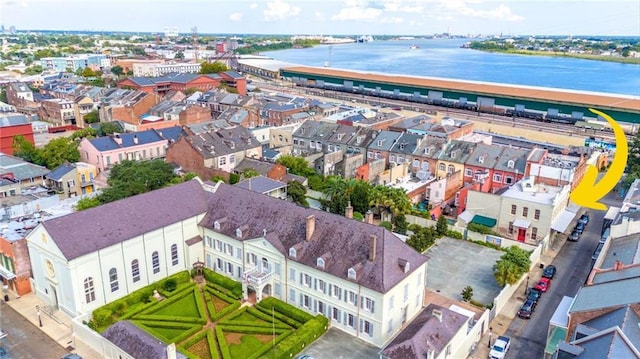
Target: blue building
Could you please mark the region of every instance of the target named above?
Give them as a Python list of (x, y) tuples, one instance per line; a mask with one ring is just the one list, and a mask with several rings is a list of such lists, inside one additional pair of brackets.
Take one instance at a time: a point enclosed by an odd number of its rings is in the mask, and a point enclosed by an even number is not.
[(53, 70), (63, 72), (70, 68), (74, 72), (79, 69), (83, 69), (86, 67), (96, 67), (101, 68), (109, 65), (109, 61), (105, 55), (101, 54), (77, 54), (66, 57), (51, 57), (41, 58), (40, 65), (46, 70)]

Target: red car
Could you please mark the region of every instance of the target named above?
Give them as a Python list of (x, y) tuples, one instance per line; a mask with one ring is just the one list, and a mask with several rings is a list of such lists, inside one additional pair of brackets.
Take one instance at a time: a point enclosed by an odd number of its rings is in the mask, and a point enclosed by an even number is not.
[(551, 280), (548, 278), (541, 278), (534, 288), (541, 291), (542, 292), (546, 292), (550, 286), (551, 284)]

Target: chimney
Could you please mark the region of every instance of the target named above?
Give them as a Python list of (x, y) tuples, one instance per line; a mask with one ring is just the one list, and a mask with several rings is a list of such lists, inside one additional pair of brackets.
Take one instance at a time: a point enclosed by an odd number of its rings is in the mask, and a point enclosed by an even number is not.
[(624, 269), (624, 265), (621, 261), (617, 260), (616, 260), (614, 264), (613, 270), (616, 271), (618, 271)]
[(175, 359), (177, 358), (176, 347), (175, 343), (172, 343), (166, 347), (166, 358), (169, 359)]
[(309, 215), (306, 219), (306, 241), (310, 241), (315, 229), (315, 216), (313, 215)]
[(366, 212), (365, 217), (365, 222), (369, 224), (373, 224), (373, 214), (370, 209), (369, 211)]
[(373, 234), (371, 236), (370, 234), (369, 251), (369, 261), (375, 261), (376, 255), (377, 236)]
[(135, 144), (138, 144), (138, 140), (137, 135), (134, 135), (133, 139), (133, 143)]
[(442, 323), (442, 315), (443, 315), (442, 311), (437, 309), (433, 309), (432, 312), (432, 316), (436, 318)]
[(428, 349), (427, 351), (426, 358), (429, 359), (434, 359), (435, 357), (435, 351), (432, 349)]
[(349, 201), (345, 211), (345, 217), (351, 219), (353, 219), (353, 208), (350, 201)]

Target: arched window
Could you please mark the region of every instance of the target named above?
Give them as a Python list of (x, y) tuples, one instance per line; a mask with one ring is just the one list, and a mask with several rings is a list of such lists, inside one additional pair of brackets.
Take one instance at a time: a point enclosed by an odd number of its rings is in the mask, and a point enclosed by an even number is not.
[(348, 278), (351, 279), (355, 280), (356, 278), (356, 273), (355, 269), (351, 268), (349, 268), (348, 271)]
[(84, 287), (85, 297), (86, 303), (90, 303), (94, 301), (95, 301), (96, 297), (95, 296), (95, 290), (94, 286), (93, 279), (92, 277), (87, 277), (84, 281)]
[(510, 159), (507, 163), (507, 167), (510, 168), (514, 168), (515, 165), (515, 161), (511, 160)]
[(323, 269), (325, 268), (325, 262), (323, 258), (319, 257), (318, 259), (317, 257), (317, 267)]
[(116, 268), (111, 268), (109, 271), (109, 279), (111, 290), (111, 292), (114, 292), (118, 290), (119, 288), (117, 271)]
[(136, 259), (134, 259), (131, 263), (131, 269), (133, 281), (134, 283), (140, 280), (140, 274), (139, 265), (139, 261)]
[(153, 273), (156, 274), (160, 272), (160, 268), (159, 257), (157, 250), (152, 253), (152, 265)]
[(178, 249), (177, 244), (172, 244), (171, 247), (171, 255), (172, 265), (174, 266), (178, 264), (179, 262), (178, 253)]
[(453, 165), (449, 165), (447, 169), (447, 172), (451, 174), (453, 174), (455, 171), (455, 167)]
[(268, 259), (263, 257), (261, 261), (262, 263), (262, 270), (266, 272), (269, 272), (270, 270), (270, 266), (268, 260)]
[(446, 167), (447, 166), (443, 163), (440, 163), (438, 168), (439, 168), (440, 171), (445, 171)]
[(292, 258), (296, 258), (296, 249), (292, 247), (289, 250), (289, 256)]

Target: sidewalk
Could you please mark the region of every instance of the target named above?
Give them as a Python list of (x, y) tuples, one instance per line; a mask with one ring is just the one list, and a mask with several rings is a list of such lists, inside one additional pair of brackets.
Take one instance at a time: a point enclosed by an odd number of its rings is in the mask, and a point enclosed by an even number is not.
[(80, 340), (76, 339), (72, 331), (71, 317), (59, 310), (55, 311), (51, 317), (42, 310), (48, 303), (38, 298), (33, 292), (21, 297), (17, 297), (15, 293), (9, 292), (9, 301), (5, 303), (11, 307), (37, 327), (39, 327), (39, 323), (36, 306), (40, 306), (40, 318), (42, 322), (41, 330), (50, 337), (71, 352), (76, 353), (84, 359), (100, 359), (103, 357), (86, 344)]
[[(498, 336), (502, 335), (506, 332), (510, 325), (517, 315), (517, 313), (524, 300), (527, 287), (527, 281), (523, 281), (506, 304), (501, 312), (497, 314), (495, 318), (491, 321), (489, 327), (492, 329), (486, 333), (479, 342), (476, 349), (467, 357), (471, 359), (484, 359), (489, 357), (490, 347)], [(559, 237), (554, 244), (550, 245), (545, 254), (541, 254), (540, 263), (546, 265), (551, 263), (558, 253), (562, 246), (565, 240)], [(539, 278), (542, 274), (543, 269), (539, 268), (536, 264), (529, 274), (530, 278)], [(534, 284), (530, 281), (529, 285)]]

